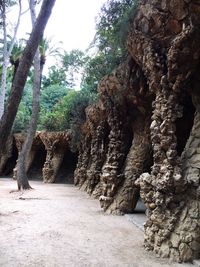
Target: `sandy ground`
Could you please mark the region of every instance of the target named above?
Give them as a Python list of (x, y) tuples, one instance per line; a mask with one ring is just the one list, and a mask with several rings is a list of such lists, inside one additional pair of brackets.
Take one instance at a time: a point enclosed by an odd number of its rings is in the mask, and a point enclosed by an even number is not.
[(189, 264), (171, 264), (166, 260), (155, 258), (152, 254), (145, 252), (142, 246), (143, 240), (143, 232), (124, 217), (105, 215), (100, 209), (98, 201), (91, 198), (84, 192), (80, 191), (71, 185), (51, 184), (44, 184), (40, 182), (30, 182), (35, 189), (22, 194), (16, 193), (9, 194), (9, 191), (16, 188), (16, 182), (9, 179), (0, 179), (0, 267), (69, 267), (157, 267), (163, 267), (170, 266), (172, 267), (193, 266)]

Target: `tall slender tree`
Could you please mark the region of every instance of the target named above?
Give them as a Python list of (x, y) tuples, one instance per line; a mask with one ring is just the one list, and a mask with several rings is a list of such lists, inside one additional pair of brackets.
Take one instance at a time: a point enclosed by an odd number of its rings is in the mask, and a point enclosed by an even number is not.
[(3, 115), (0, 121), (0, 157), (5, 149), (5, 145), (11, 131), (16, 114), (21, 100), (24, 87), (27, 79), (28, 73), (30, 68), (37, 49), (39, 44), (42, 39), (43, 33), (49, 18), (51, 14), (51, 12), (56, 0), (43, 0), (42, 6), (31, 34), (23, 53), (13, 82), (10, 95)]
[[(39, 112), (40, 95), (41, 81), (41, 80), (43, 65), (45, 61), (40, 57), (39, 48), (38, 48), (35, 55), (34, 60), (34, 66), (33, 87), (33, 92), (32, 111), (32, 115), (31, 120), (26, 139), (22, 147), (22, 149), (19, 155), (17, 165), (17, 178), (18, 190), (22, 190), (29, 189), (32, 187), (29, 184), (29, 183), (26, 171), (26, 163), (28, 155), (31, 149), (32, 144), (35, 134), (36, 131)], [(32, 23), (33, 27), (36, 21), (36, 16), (35, 9), (36, 1), (34, 0), (30, 0), (29, 3)]]

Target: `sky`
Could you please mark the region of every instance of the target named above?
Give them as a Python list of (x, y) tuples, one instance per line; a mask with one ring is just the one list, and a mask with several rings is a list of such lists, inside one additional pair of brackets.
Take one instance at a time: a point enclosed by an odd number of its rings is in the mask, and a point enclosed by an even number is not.
[[(93, 40), (95, 33), (95, 18), (100, 10), (101, 6), (107, 1), (105, 0), (56, 0), (51, 16), (46, 27), (45, 33), (45, 37), (52, 38), (53, 43), (63, 42), (63, 48), (67, 51), (74, 49), (78, 49), (85, 50)], [(30, 19), (30, 15), (28, 11), (26, 14), (22, 16), (19, 30), (18, 37), (21, 38), (25, 36), (25, 33), (30, 32), (31, 26)], [(11, 22), (13, 14), (12, 13), (10, 18)], [(26, 4), (25, 0), (21, 3)]]
[(62, 41), (66, 50), (70, 50), (76, 48), (82, 49), (82, 50), (86, 49), (93, 39), (95, 32), (95, 17), (98, 13), (105, 0), (57, 0), (54, 7), (53, 11), (48, 23), (45, 33), (49, 36), (53, 36), (56, 41)]

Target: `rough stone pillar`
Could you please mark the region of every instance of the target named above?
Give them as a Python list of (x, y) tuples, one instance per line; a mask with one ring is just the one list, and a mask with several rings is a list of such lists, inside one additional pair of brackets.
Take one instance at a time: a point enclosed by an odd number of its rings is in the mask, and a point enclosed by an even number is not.
[(100, 199), (100, 203), (102, 208), (106, 211), (112, 202), (117, 189), (119, 185), (123, 178), (122, 169), (123, 164), (126, 156), (124, 149), (124, 144), (126, 143), (124, 140), (124, 129), (121, 116), (115, 106), (111, 105), (108, 119), (108, 123), (111, 130), (110, 130), (107, 157), (106, 161), (102, 169), (101, 181), (102, 183), (102, 194), (99, 199)]
[(43, 169), (43, 178), (44, 182), (48, 183), (52, 183), (56, 181), (56, 177), (59, 169), (62, 163), (65, 153), (66, 149), (68, 149), (70, 136), (69, 137), (69, 133), (65, 132), (40, 132), (40, 137), (45, 146), (47, 152), (46, 159)]
[(173, 233), (170, 237), (170, 241), (172, 245), (172, 250), (171, 254), (176, 256), (180, 261), (188, 261), (196, 258), (200, 258), (200, 192), (200, 98), (199, 87), (200, 89), (199, 76), (198, 79), (194, 79), (193, 83), (196, 88), (193, 93), (193, 102), (196, 108), (196, 110), (193, 127), (191, 131), (190, 136), (188, 140), (184, 150), (182, 154), (182, 167), (184, 180), (187, 185), (185, 193), (183, 196), (183, 201), (185, 204), (182, 210), (179, 218)]
[(102, 166), (105, 160), (106, 154), (107, 149), (105, 144), (107, 135), (107, 124), (104, 112), (100, 109), (98, 105), (90, 105), (86, 110), (86, 121), (82, 128), (82, 138), (81, 145), (79, 151), (79, 158), (75, 173), (75, 185), (77, 185), (83, 190), (87, 191), (91, 195), (92, 193), (94, 197), (99, 197), (101, 193), (101, 187), (100, 178)]
[(79, 152), (78, 161), (76, 169), (74, 173), (74, 181), (75, 185), (81, 187), (84, 183), (86, 181), (87, 177), (86, 175), (88, 166), (90, 159), (90, 147), (91, 137), (90, 133), (85, 135), (83, 134), (81, 142), (79, 148)]
[(177, 117), (181, 116), (181, 109), (177, 104), (178, 100), (175, 92), (168, 90), (163, 90), (163, 89), (157, 92), (156, 98), (153, 104), (154, 109), (152, 119), (151, 128), (151, 136), (154, 162), (151, 174), (145, 173), (140, 176), (139, 182), (141, 189), (140, 193), (143, 200), (148, 209), (148, 217), (145, 226), (145, 247), (151, 250), (153, 250), (160, 255), (164, 257), (173, 256), (170, 255), (169, 238), (175, 228), (179, 216), (184, 204), (182, 201), (182, 195), (185, 189), (184, 179), (182, 178), (180, 165), (180, 161), (177, 155), (176, 147), (175, 122)]
[(75, 185), (79, 186), (79, 188), (82, 188), (87, 180), (87, 171), (90, 166), (91, 162), (91, 156), (92, 158), (91, 151), (91, 145), (93, 137), (93, 131), (92, 133), (93, 126), (93, 122), (92, 124), (88, 116), (88, 115), (90, 108), (89, 106), (86, 110), (86, 116), (87, 120), (86, 121), (82, 127), (82, 131), (80, 134), (82, 135), (81, 142), (79, 148), (79, 152), (78, 161), (76, 169), (74, 173), (74, 181)]
[[(200, 150), (200, 98), (199, 93), (193, 96), (193, 97), (196, 110), (193, 127), (181, 158), (181, 162), (182, 176), (176, 172), (171, 179), (171, 183), (167, 180), (161, 184), (157, 179), (155, 182), (155, 177), (151, 177), (147, 174), (143, 174), (140, 179), (140, 185), (142, 185), (142, 196), (145, 200), (149, 208), (149, 213), (148, 220), (145, 226), (145, 244), (148, 248), (152, 249), (161, 256), (170, 258), (179, 262), (186, 261), (191, 261), (200, 256), (200, 172), (200, 158), (199, 154)], [(162, 169), (166, 166), (162, 163), (159, 173), (162, 174)], [(175, 169), (177, 172), (177, 164), (175, 161)], [(154, 192), (156, 188), (158, 192)]]
[(193, 208), (190, 200), (193, 197), (188, 197), (188, 185), (187, 181), (182, 173), (181, 165), (181, 161), (177, 154), (176, 125), (175, 120), (182, 115), (182, 108), (179, 103), (179, 96), (186, 87), (190, 86), (193, 79), (193, 75), (199, 65), (200, 51), (200, 32), (199, 28), (200, 24), (200, 3), (197, 1), (171, 1), (165, 0), (159, 1), (141, 0), (133, 21), (131, 32), (128, 39), (128, 45), (130, 53), (141, 68), (148, 81), (150, 92), (156, 96), (152, 106), (153, 112), (151, 127), (151, 137), (154, 163), (151, 173), (145, 173), (141, 175), (138, 181), (141, 188), (141, 196), (143, 200), (148, 208), (148, 217), (145, 227), (145, 247), (156, 252), (159, 256), (168, 257), (180, 261), (191, 261), (195, 254), (191, 246), (191, 237), (184, 240), (184, 236), (187, 237), (187, 229), (182, 228), (182, 234), (178, 230), (183, 222), (189, 218), (188, 214), (193, 212)]
[(151, 110), (149, 110), (149, 114), (142, 114), (138, 115), (132, 126), (134, 134), (131, 147), (128, 154), (125, 162), (124, 175), (124, 180), (115, 196), (113, 201), (109, 208), (109, 211), (116, 214), (129, 213), (134, 211), (136, 205), (139, 198), (139, 191), (140, 191), (139, 187), (135, 185), (135, 182), (144, 171), (149, 169), (152, 161), (151, 157), (152, 157), (150, 137), (150, 118)]
[(85, 179), (83, 183), (81, 185), (81, 189), (88, 192), (90, 195), (99, 181), (99, 178), (98, 169), (94, 168), (95, 163), (98, 159), (99, 155), (99, 147), (98, 142), (99, 144), (97, 129), (100, 122), (100, 112), (99, 108), (95, 105), (91, 105), (93, 106), (89, 106), (86, 110), (86, 116), (88, 128), (86, 129), (89, 131), (91, 138), (89, 146), (90, 146), (90, 153), (86, 156), (89, 158), (88, 163), (85, 170)]
[(87, 182), (86, 189), (87, 193), (91, 194), (96, 198), (100, 196), (102, 188), (101, 187), (100, 179), (102, 167), (105, 160), (106, 155), (105, 136), (107, 132), (106, 129), (106, 122), (104, 121), (100, 121), (99, 125), (95, 129), (91, 144), (91, 158), (92, 162), (89, 169), (87, 171)]

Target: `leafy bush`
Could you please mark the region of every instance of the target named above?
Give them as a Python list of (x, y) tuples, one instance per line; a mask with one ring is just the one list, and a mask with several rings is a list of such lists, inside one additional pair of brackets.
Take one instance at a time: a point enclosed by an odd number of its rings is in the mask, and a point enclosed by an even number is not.
[(41, 109), (45, 110), (47, 113), (47, 111), (51, 111), (56, 104), (65, 96), (66, 96), (69, 90), (64, 86), (58, 84), (55, 84), (51, 85), (42, 89), (41, 92), (41, 96), (40, 101), (41, 105)]
[(13, 130), (15, 132), (21, 132), (26, 130), (29, 124), (31, 116), (31, 114), (27, 107), (23, 102), (22, 102), (19, 107), (17, 115), (14, 123)]
[(106, 51), (109, 53), (113, 53), (120, 49), (117, 55), (123, 57), (126, 52), (126, 42), (122, 36), (127, 35), (130, 27), (130, 21), (135, 10), (137, 5), (138, 0), (108, 0), (102, 7), (97, 19), (97, 23), (96, 27), (97, 31), (96, 36), (96, 41), (100, 50), (102, 51)]
[[(50, 128), (51, 128), (53, 123), (50, 123), (51, 120), (53, 120), (52, 115), (49, 119), (49, 115), (54, 108), (54, 106), (65, 96), (66, 96), (69, 90), (64, 86), (57, 85), (53, 85), (42, 89), (40, 101), (41, 110), (40, 115), (38, 129), (42, 129), (41, 121), (44, 122), (48, 123)], [(15, 133), (16, 132), (25, 131), (27, 128), (29, 124), (31, 116), (32, 110), (32, 85), (28, 82), (25, 87), (23, 95), (15, 121), (13, 129)], [(48, 128), (48, 125), (45, 127)]]
[(18, 132), (25, 131), (27, 128), (29, 124), (31, 116), (32, 108), (32, 87), (30, 84), (26, 84), (26, 86), (24, 89), (22, 100), (19, 106), (19, 107), (16, 118), (13, 126), (13, 130), (14, 132)]
[(73, 150), (76, 150), (79, 142), (80, 134), (80, 128), (82, 124), (85, 120), (85, 108), (90, 104), (96, 100), (96, 94), (92, 94), (86, 91), (81, 91), (69, 90), (67, 95), (63, 97), (61, 101), (56, 104), (52, 111), (46, 112), (43, 109), (40, 119), (40, 124), (39, 129), (44, 129), (50, 131), (60, 131), (70, 129), (72, 134), (72, 140), (71, 145)]

